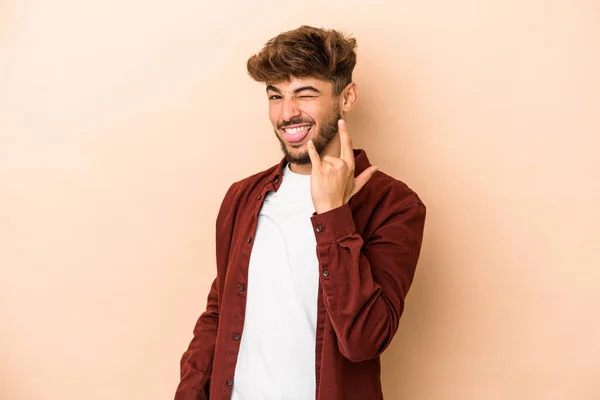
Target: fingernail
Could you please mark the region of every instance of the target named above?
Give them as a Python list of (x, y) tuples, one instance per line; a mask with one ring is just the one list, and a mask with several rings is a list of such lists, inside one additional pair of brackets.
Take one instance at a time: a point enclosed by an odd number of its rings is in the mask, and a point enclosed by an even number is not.
[(341, 120), (340, 118), (339, 123), (343, 125), (345, 124), (345, 121), (342, 119)]

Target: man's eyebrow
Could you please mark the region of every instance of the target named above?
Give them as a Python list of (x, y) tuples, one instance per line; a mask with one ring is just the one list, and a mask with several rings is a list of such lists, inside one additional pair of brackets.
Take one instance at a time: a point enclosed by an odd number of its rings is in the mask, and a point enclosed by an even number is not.
[[(321, 94), (321, 91), (312, 86), (304, 86), (294, 90), (294, 94), (297, 94), (306, 91), (310, 91), (315, 93), (316, 94)], [(267, 92), (272, 91), (276, 93), (281, 94), (281, 91), (273, 85), (269, 85), (265, 88)]]
[(271, 91), (281, 94), (281, 91), (279, 89), (272, 85), (268, 85), (266, 88), (266, 92)]
[(294, 90), (294, 93), (297, 94), (304, 91), (311, 91), (316, 93), (317, 94), (321, 94), (321, 92), (319, 90), (312, 86), (304, 86)]

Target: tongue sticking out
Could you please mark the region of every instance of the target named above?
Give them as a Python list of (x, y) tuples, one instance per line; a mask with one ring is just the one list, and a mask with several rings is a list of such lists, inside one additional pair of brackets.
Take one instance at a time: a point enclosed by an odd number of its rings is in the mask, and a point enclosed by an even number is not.
[(306, 129), (307, 128), (303, 128), (301, 129), (294, 129), (289, 132), (286, 129), (284, 132), (284, 138), (290, 143), (295, 143), (300, 142), (302, 138), (303, 140), (310, 130), (310, 128)]

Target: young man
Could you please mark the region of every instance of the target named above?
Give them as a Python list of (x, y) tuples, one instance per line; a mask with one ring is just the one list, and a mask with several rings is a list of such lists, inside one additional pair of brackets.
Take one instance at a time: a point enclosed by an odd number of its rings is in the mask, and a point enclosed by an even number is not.
[(247, 69), (252, 78), (266, 84), (270, 119), (285, 156), (278, 165), (233, 184), (226, 194), (216, 221), (217, 276), (210, 290), (207, 307), (195, 326), (193, 339), (181, 360), (181, 380), (175, 396), (176, 400), (218, 399), (251, 400), (382, 400), (379, 356), (389, 344), (396, 331), (419, 256), (425, 219), (425, 207), (417, 195), (404, 184), (372, 167), (364, 151), (353, 149), (344, 117), (357, 102), (357, 88), (351, 76), (356, 62), (356, 41), (337, 32), (304, 26), (271, 39), (260, 52), (248, 60)]

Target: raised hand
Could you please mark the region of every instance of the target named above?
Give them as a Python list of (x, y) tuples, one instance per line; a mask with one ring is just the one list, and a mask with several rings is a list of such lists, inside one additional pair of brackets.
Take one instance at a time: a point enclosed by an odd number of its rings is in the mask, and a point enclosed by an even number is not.
[(347, 203), (354, 195), (360, 191), (378, 169), (376, 166), (372, 166), (365, 170), (358, 176), (354, 179), (355, 163), (351, 139), (348, 133), (345, 121), (340, 119), (338, 122), (339, 133), (341, 142), (341, 153), (340, 158), (326, 155), (321, 159), (312, 141), (308, 141), (308, 152), (312, 163), (311, 182), (311, 194), (315, 210), (319, 214), (335, 209)]

